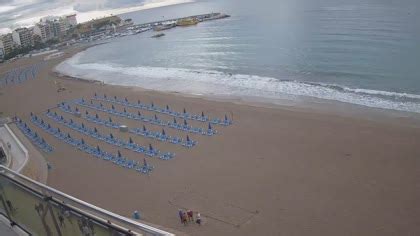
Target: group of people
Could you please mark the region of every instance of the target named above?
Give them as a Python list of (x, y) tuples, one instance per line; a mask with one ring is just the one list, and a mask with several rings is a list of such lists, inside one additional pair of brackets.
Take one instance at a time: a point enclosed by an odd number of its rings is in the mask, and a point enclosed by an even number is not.
[(181, 209), (179, 209), (179, 214), (180, 220), (182, 224), (186, 225), (189, 223), (194, 223), (194, 222), (199, 225), (201, 225), (202, 221), (201, 220), (201, 216), (199, 212), (197, 212), (195, 220), (194, 219), (194, 214), (192, 210), (189, 210), (185, 211)]

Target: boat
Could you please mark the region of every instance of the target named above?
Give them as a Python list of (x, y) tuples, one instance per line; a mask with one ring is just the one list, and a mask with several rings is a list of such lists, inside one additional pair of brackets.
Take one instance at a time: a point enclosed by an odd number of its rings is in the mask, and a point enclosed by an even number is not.
[(165, 36), (165, 34), (163, 33), (158, 33), (160, 34), (156, 34), (151, 37), (154, 38), (159, 38), (163, 36)]
[(158, 25), (154, 27), (154, 31), (161, 31), (170, 29), (175, 27), (177, 25), (175, 24), (160, 24), (162, 25)]
[(176, 24), (178, 26), (189, 26), (198, 24), (199, 21), (195, 18), (189, 17), (190, 18), (186, 18), (178, 20)]

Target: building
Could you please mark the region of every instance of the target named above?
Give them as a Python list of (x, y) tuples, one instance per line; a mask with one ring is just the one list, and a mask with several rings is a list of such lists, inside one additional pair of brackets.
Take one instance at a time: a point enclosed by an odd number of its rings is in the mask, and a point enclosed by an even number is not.
[(37, 23), (34, 27), (34, 31), (33, 29), (34, 34), (39, 36), (41, 40), (41, 42), (45, 42), (54, 37), (53, 36), (51, 29), (50, 24), (43, 22), (39, 22), (41, 23)]
[(27, 28), (19, 28), (15, 30), (12, 33), (13, 42), (18, 46), (21, 47), (29, 47), (33, 45), (33, 42), (32, 31)]
[(0, 49), (3, 53), (3, 57), (4, 56), (10, 53), (14, 48), (14, 44), (13, 40), (12, 33), (8, 33), (10, 34), (1, 35), (0, 38)]
[(52, 37), (56, 38), (60, 38), (66, 34), (66, 18), (62, 18), (53, 16), (49, 16), (42, 18), (40, 21), (40, 23), (44, 23), (49, 25), (49, 29), (51, 33)]
[(72, 27), (75, 27), (77, 24), (76, 14), (71, 14), (73, 15), (69, 15), (65, 16), (66, 26), (67, 26), (66, 28), (68, 29)]
[(52, 25), (52, 30), (54, 37), (59, 38), (60, 38), (65, 35), (66, 35), (66, 24), (65, 20), (62, 19), (64, 18), (59, 18), (50, 23), (51, 27)]

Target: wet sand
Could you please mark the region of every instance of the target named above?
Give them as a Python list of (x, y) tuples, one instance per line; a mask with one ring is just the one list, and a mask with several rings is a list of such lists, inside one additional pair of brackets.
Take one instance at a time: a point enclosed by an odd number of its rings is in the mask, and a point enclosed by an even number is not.
[[(407, 118), (389, 118), (376, 120), (371, 116), (343, 114), (332, 109), (322, 110), (275, 106), (266, 107), (203, 99), (140, 89), (106, 85), (58, 77), (51, 69), (65, 58), (58, 58), (46, 62), (37, 79), (0, 89), (0, 110), (4, 116), (19, 115), (55, 148), (54, 152), (44, 155), (53, 168), (48, 173), (48, 185), (81, 199), (125, 216), (130, 216), (134, 210), (139, 210), (145, 221), (195, 235), (420, 235), (420, 126), (418, 121)], [(46, 121), (77, 138), (84, 138), (89, 145), (99, 145), (105, 150), (116, 153), (117, 148), (103, 142), (99, 142), (56, 123), (42, 114), (49, 108), (68, 119), (83, 122), (90, 128), (94, 125), (53, 108), (60, 102), (83, 97), (88, 100), (96, 93), (111, 96), (126, 97), (131, 101), (153, 102), (162, 106), (168, 105), (181, 112), (185, 106), (188, 111), (222, 117), (227, 114), (234, 119), (234, 125), (227, 127), (214, 126), (220, 133), (213, 137), (189, 135), (200, 143), (189, 151), (182, 147), (120, 132), (100, 126), (96, 126), (101, 133), (112, 133), (117, 137), (125, 139), (132, 137), (135, 142), (144, 145), (151, 144), (159, 149), (176, 153), (176, 158), (167, 161), (151, 158), (146, 159), (156, 168), (149, 176), (138, 173), (92, 157), (73, 148), (35, 127), (28, 119), (31, 111), (40, 116)], [(186, 226), (180, 225), (177, 211), (180, 207), (201, 212), (204, 223), (201, 227), (193, 224)], [(9, 69), (17, 66), (31, 64), (44, 58), (40, 57), (24, 59), (0, 66), (0, 76)], [(143, 126), (142, 122), (113, 117), (114, 121), (125, 124), (131, 128)], [(131, 159), (142, 161), (144, 156), (123, 148), (120, 153)], [(168, 134), (185, 136), (185, 133), (166, 129)], [(57, 82), (67, 89), (63, 92), (57, 93)], [(81, 49), (71, 49), (66, 52), (66, 57)], [(145, 124), (152, 130), (159, 131), (161, 127)], [(173, 120), (167, 115), (157, 115), (166, 120)], [(195, 125), (206, 126), (197, 122), (191, 122)], [(78, 107), (83, 113), (87, 109)]]

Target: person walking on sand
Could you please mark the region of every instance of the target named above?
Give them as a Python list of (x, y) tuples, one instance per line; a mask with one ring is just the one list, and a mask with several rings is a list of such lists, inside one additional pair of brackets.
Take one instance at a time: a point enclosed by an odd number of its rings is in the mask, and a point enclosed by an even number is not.
[(201, 223), (201, 215), (198, 211), (196, 219), (196, 223), (199, 225), (201, 225), (202, 221)]
[(193, 211), (192, 210), (188, 210), (187, 213), (189, 223), (190, 222), (194, 222), (193, 213)]
[(180, 212), (178, 212), (181, 223), (183, 223), (183, 212), (180, 208), (179, 211)]
[(183, 224), (186, 226), (188, 222), (187, 221), (187, 213), (185, 212), (183, 212), (182, 219)]

